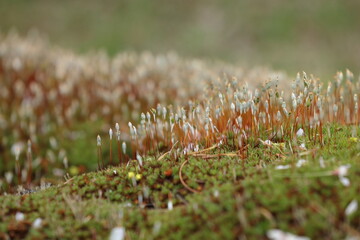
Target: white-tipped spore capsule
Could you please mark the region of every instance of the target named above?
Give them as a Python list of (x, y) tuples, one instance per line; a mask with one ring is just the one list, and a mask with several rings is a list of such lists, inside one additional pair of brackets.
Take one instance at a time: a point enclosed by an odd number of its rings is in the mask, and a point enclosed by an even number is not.
[(97, 135), (97, 146), (101, 146), (101, 139), (100, 135)]
[(122, 150), (124, 154), (126, 154), (126, 150), (127, 146), (126, 147), (126, 142), (123, 142), (122, 145)]
[(109, 132), (109, 137), (111, 141), (113, 136), (113, 131), (110, 127)]

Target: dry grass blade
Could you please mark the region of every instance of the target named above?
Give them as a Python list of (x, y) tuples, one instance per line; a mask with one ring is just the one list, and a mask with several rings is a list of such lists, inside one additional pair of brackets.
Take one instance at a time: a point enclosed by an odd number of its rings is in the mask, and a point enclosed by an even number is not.
[(169, 154), (171, 153), (178, 142), (175, 142), (175, 143), (170, 150), (161, 155), (157, 160), (157, 161), (161, 161), (163, 159)]
[(195, 156), (201, 153), (209, 151), (214, 149), (218, 147), (218, 144), (216, 144), (208, 148), (200, 150), (200, 151), (188, 153), (188, 155), (193, 155)]
[(179, 177), (182, 184), (185, 188), (191, 192), (195, 193), (199, 193), (200, 192), (194, 189), (189, 187), (185, 182), (182, 176), (182, 170), (185, 165), (189, 160), (188, 159), (184, 161), (181, 165), (179, 172)]

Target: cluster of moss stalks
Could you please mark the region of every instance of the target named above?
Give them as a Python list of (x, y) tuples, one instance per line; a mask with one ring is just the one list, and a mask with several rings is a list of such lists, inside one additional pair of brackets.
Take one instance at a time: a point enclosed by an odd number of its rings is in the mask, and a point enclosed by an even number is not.
[[(250, 139), (246, 158), (242, 159), (226, 154), (231, 151), (231, 144), (219, 146), (204, 152), (200, 155), (183, 156), (173, 160), (170, 155), (159, 160), (151, 157), (145, 158), (141, 170), (135, 162), (130, 162), (127, 166), (113, 167), (98, 172), (94, 172), (73, 177), (63, 184), (32, 193), (0, 196), (0, 239), (106, 239), (114, 227), (120, 226), (125, 228), (125, 239), (265, 239), (269, 229), (277, 229), (313, 239), (343, 239), (347, 237), (359, 237), (360, 227), (360, 211), (357, 210), (348, 215), (345, 210), (351, 201), (360, 201), (360, 143), (354, 135), (354, 127), (337, 126), (333, 124), (325, 127), (325, 146), (314, 144), (304, 136), (307, 149), (295, 155), (287, 144), (276, 144), (276, 138), (271, 146), (262, 143), (257, 139)], [(347, 165), (348, 169), (346, 177), (350, 183), (345, 186), (339, 179), (337, 168)], [(280, 170), (279, 166), (289, 166)], [(358, 127), (355, 134), (360, 133)]]

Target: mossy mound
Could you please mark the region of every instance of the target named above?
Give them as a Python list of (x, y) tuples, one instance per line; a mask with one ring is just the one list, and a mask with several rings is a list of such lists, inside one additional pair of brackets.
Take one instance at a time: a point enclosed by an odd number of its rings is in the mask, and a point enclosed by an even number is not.
[[(230, 154), (226, 145), (205, 152), (175, 159), (170, 155), (160, 160), (150, 157), (144, 159), (142, 169), (135, 160), (125, 166), (109, 168), (101, 171), (76, 176), (62, 184), (29, 194), (0, 196), (0, 238), (24, 239), (103, 239), (109, 236), (111, 229), (117, 226), (123, 226), (126, 230), (126, 239), (242, 239), (265, 239), (268, 229), (278, 229), (314, 239), (339, 239), (352, 236), (358, 236), (360, 229), (360, 211), (345, 212), (351, 200), (360, 201), (360, 185), (360, 166), (359, 141), (351, 136), (352, 129), (348, 127), (331, 126), (325, 140), (325, 146), (313, 145), (305, 136), (302, 140), (310, 150), (303, 150), (294, 155), (288, 144), (271, 147), (261, 144), (250, 144), (244, 158)], [(34, 220), (41, 218), (41, 224), (34, 225)], [(346, 172), (338, 172), (341, 165)], [(345, 182), (339, 178), (347, 178)]]

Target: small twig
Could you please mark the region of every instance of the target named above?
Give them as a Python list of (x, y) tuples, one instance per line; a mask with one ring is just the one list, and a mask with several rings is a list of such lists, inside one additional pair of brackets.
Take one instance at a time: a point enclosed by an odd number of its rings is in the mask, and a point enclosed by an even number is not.
[(184, 166), (189, 160), (188, 159), (184, 161), (181, 165), (179, 172), (179, 177), (182, 184), (185, 188), (191, 192), (195, 193), (199, 193), (200, 192), (196, 190), (189, 187), (185, 182), (182, 177), (182, 169)]
[(218, 154), (197, 154), (192, 156), (200, 157), (204, 159), (215, 158), (222, 156), (233, 157), (238, 157), (238, 153), (222, 153)]
[(179, 141), (175, 142), (170, 150), (166, 152), (157, 159), (157, 161), (159, 161), (166, 157), (167, 155), (171, 153), (173, 149), (178, 142)]
[(191, 152), (187, 154), (189, 155), (196, 155), (200, 153), (206, 152), (216, 148), (217, 146), (218, 148), (218, 144), (216, 144), (208, 148), (204, 149), (201, 150), (196, 152)]
[(69, 179), (64, 182), (64, 185), (68, 184), (74, 180), (74, 177), (73, 177)]

